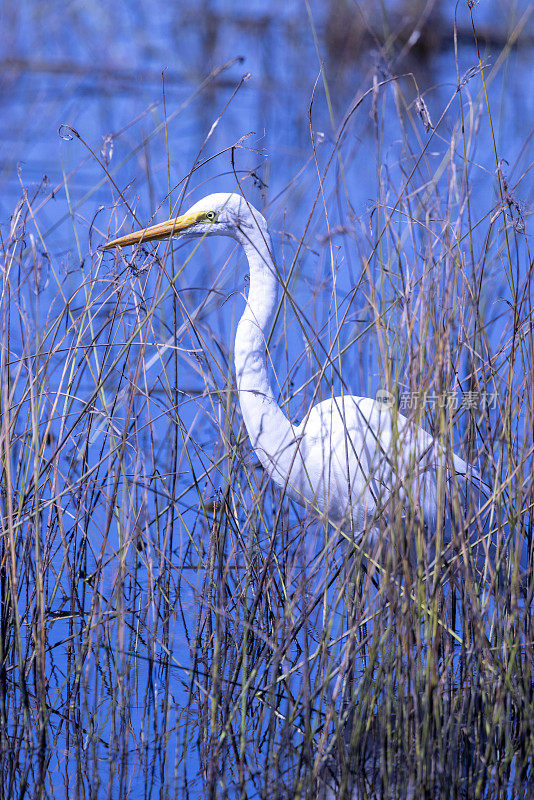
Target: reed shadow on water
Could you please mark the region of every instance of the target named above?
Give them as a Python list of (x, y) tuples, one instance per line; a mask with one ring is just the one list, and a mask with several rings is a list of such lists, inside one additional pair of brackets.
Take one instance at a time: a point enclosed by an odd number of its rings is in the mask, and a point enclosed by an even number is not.
[[(318, 89), (309, 100), (309, 162), (292, 176), (283, 194), (261, 205), (273, 236), (280, 294), (267, 340), (267, 361), (276, 402), (290, 420), (304, 420), (311, 406), (334, 397), (369, 394), (392, 411), (391, 447), (369, 481), (382, 477), (385, 459), (394, 468), (362, 535), (351, 525), (302, 508), (287, 487), (274, 485), (251, 447), (239, 405), (233, 368), (235, 319), (243, 311), (247, 266), (233, 245), (171, 239), (105, 253), (98, 245), (142, 227), (131, 187), (122, 188), (106, 156), (89, 151), (108, 182), (112, 202), (92, 219), (82, 280), (64, 274), (39, 231), (40, 192), (26, 189), (3, 235), (1, 393), (0, 724), (1, 796), (353, 798), (528, 798), (533, 777), (532, 574), (532, 385), (531, 264), (527, 215), (519, 200), (530, 169), (523, 157), (508, 166), (496, 154), (490, 170), (477, 165), (476, 144), (481, 125), (493, 141), (493, 118), (486, 86), (495, 74), (480, 61), (468, 74), (457, 76), (448, 101), (433, 118), (412, 76), (378, 78), (348, 108), (332, 136), (318, 137), (313, 124)], [(248, 139), (240, 139), (205, 163), (208, 138), (160, 218), (173, 217), (206, 193), (205, 168), (225, 173), (226, 188), (258, 203), (258, 153), (250, 154)], [(415, 450), (407, 472), (396, 469), (405, 447), (398, 415), (430, 434), (442, 461), (436, 472), (434, 525), (423, 514), (427, 486), (417, 478), (425, 455)], [(350, 196), (362, 156), (354, 124), (367, 114), (376, 146), (375, 198), (367, 214), (356, 214)], [(467, 484), (451, 467), (458, 456), (468, 465)], [(396, 119), (395, 158), (383, 140)], [(285, 219), (284, 208), (297, 197), (299, 216)], [(63, 131), (84, 145), (83, 133)]]

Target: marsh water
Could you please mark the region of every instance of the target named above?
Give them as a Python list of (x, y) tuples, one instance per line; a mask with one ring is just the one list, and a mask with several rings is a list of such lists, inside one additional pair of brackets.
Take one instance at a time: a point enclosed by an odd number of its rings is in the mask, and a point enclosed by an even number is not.
[[(261, 545), (269, 545), (269, 523), (256, 520), (258, 540), (232, 529), (222, 554), (213, 547), (211, 524), (226, 501), (224, 472), (238, 451), (260, 481), (245, 441), (234, 438), (235, 419), (227, 419), (209, 392), (223, 396), (232, 377), (231, 342), (246, 286), (246, 266), (226, 242), (177, 247), (160, 273), (139, 254), (134, 263), (97, 249), (108, 237), (166, 218), (209, 192), (241, 190), (268, 218), (278, 259), (296, 304), (309, 310), (310, 327), (335, 343), (332, 278), (345, 324), (342, 342), (356, 343), (344, 374), (352, 393), (373, 396), (383, 387), (379, 347), (364, 335), (373, 316), (366, 296), (353, 299), (379, 218), (377, 208), (391, 209), (405, 189), (418, 153), (424, 151), (430, 185), (451, 170), (446, 154), (462, 147), (459, 84), (470, 138), (471, 218), (481, 221), (498, 207), (499, 178), (506, 187), (505, 211), (523, 231), (532, 204), (534, 17), (529, 3), (446, 3), (254, 2), (179, 2), (4, 3), (1, 20), (0, 210), (4, 244), (12, 224), (21, 233), (16, 258), (10, 264), (10, 292), (3, 295), (11, 407), (13, 507), (3, 498), (3, 519), (17, 512), (16, 534), (6, 522), (3, 533), (15, 543), (2, 551), (3, 648), (2, 699), (2, 797), (203, 797), (208, 784), (214, 796), (268, 797), (260, 780), (225, 765), (219, 780), (206, 766), (214, 675), (207, 653), (217, 636), (205, 633), (223, 604), (210, 583), (209, 570), (219, 558), (240, 572), (239, 547), (246, 562), (262, 573)], [(284, 316), (284, 332), (273, 337), (273, 359), (285, 383), (281, 391), (289, 414), (298, 417), (313, 397), (308, 337)], [(490, 343), (502, 337), (501, 312), (511, 300), (508, 274), (495, 268), (484, 294)], [(399, 259), (409, 278), (412, 261), (433, 256), (408, 240)], [(253, 607), (254, 592), (236, 577), (231, 590), (242, 599), (236, 619)], [(275, 515), (278, 498), (267, 490), (263, 508)], [(322, 549), (317, 531), (309, 536), (308, 556)], [(518, 244), (517, 264), (528, 271), (525, 242)], [(489, 245), (475, 225), (474, 251)], [(380, 286), (386, 305), (398, 284)], [(286, 663), (299, 665), (301, 643)], [(242, 742), (232, 740), (232, 755), (237, 762)], [(17, 574), (18, 601), (8, 601)], [(416, 217), (424, 193), (412, 196)], [(136, 339), (140, 317), (148, 333)], [(309, 623), (321, 627), (318, 608)], [(9, 578), (4, 564), (16, 556)], [(192, 697), (205, 697), (201, 712)]]

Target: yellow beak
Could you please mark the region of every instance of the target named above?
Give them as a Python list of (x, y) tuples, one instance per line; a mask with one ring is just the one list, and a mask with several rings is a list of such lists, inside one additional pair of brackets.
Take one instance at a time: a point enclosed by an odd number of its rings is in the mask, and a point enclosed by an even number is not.
[(201, 214), (193, 214), (187, 213), (167, 221), (121, 237), (113, 240), (105, 244), (103, 248), (105, 250), (120, 246), (125, 246), (145, 242), (169, 238), (179, 233), (199, 221)]

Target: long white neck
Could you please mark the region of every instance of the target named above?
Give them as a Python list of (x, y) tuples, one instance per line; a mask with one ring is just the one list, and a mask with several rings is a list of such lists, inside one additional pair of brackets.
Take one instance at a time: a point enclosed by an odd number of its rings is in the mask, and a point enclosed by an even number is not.
[(291, 424), (278, 405), (269, 380), (266, 343), (277, 301), (278, 287), (271, 251), (272, 247), (267, 229), (260, 230), (256, 229), (254, 235), (239, 238), (249, 262), (250, 278), (246, 307), (237, 329), (235, 343), (235, 363), (238, 393), (242, 414), (252, 445), (264, 467), (278, 485), (284, 486), (295, 456), (295, 440)]

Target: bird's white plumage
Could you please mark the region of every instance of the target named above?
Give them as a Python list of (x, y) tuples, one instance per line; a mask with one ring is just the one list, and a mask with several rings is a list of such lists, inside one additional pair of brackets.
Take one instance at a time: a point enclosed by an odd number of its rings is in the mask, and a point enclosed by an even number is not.
[(277, 301), (278, 286), (270, 236), (263, 216), (240, 197), (233, 195), (209, 195), (193, 207), (188, 214), (220, 207), (217, 223), (205, 233), (223, 233), (234, 237), (244, 248), (249, 262), (250, 278), (246, 307), (237, 329), (235, 343), (235, 361), (237, 385), (242, 412), (252, 446), (272, 479), (294, 499), (325, 514), (330, 522), (357, 533), (374, 527), (379, 513), (387, 507), (389, 494), (396, 485), (401, 495), (414, 491), (421, 500), (421, 511), (427, 521), (434, 521), (436, 516), (435, 449), (432, 437), (384, 404), (367, 398), (348, 396), (329, 399), (314, 406), (299, 425), (292, 424), (280, 409), (271, 387), (267, 362), (266, 342)]
[[(466, 483), (468, 477), (478, 489), (484, 484), (459, 456), (453, 455), (451, 464), (444, 464), (444, 452), (427, 432), (389, 406), (371, 399), (351, 396), (332, 398), (313, 407), (300, 424), (293, 424), (281, 410), (270, 384), (266, 343), (277, 302), (278, 282), (270, 235), (264, 217), (242, 197), (236, 194), (216, 193), (204, 198), (175, 220), (111, 242), (108, 247), (172, 235), (199, 236), (223, 235), (232, 237), (242, 245), (249, 263), (250, 279), (245, 309), (237, 328), (234, 351), (237, 387), (242, 414), (252, 446), (271, 479), (295, 500), (325, 515), (329, 521), (356, 536), (365, 532), (376, 539), (378, 517), (388, 514), (392, 494), (417, 513), (433, 536), (439, 513), (437, 485), (440, 474)], [(487, 543), (478, 550), (483, 559), (487, 551)]]

